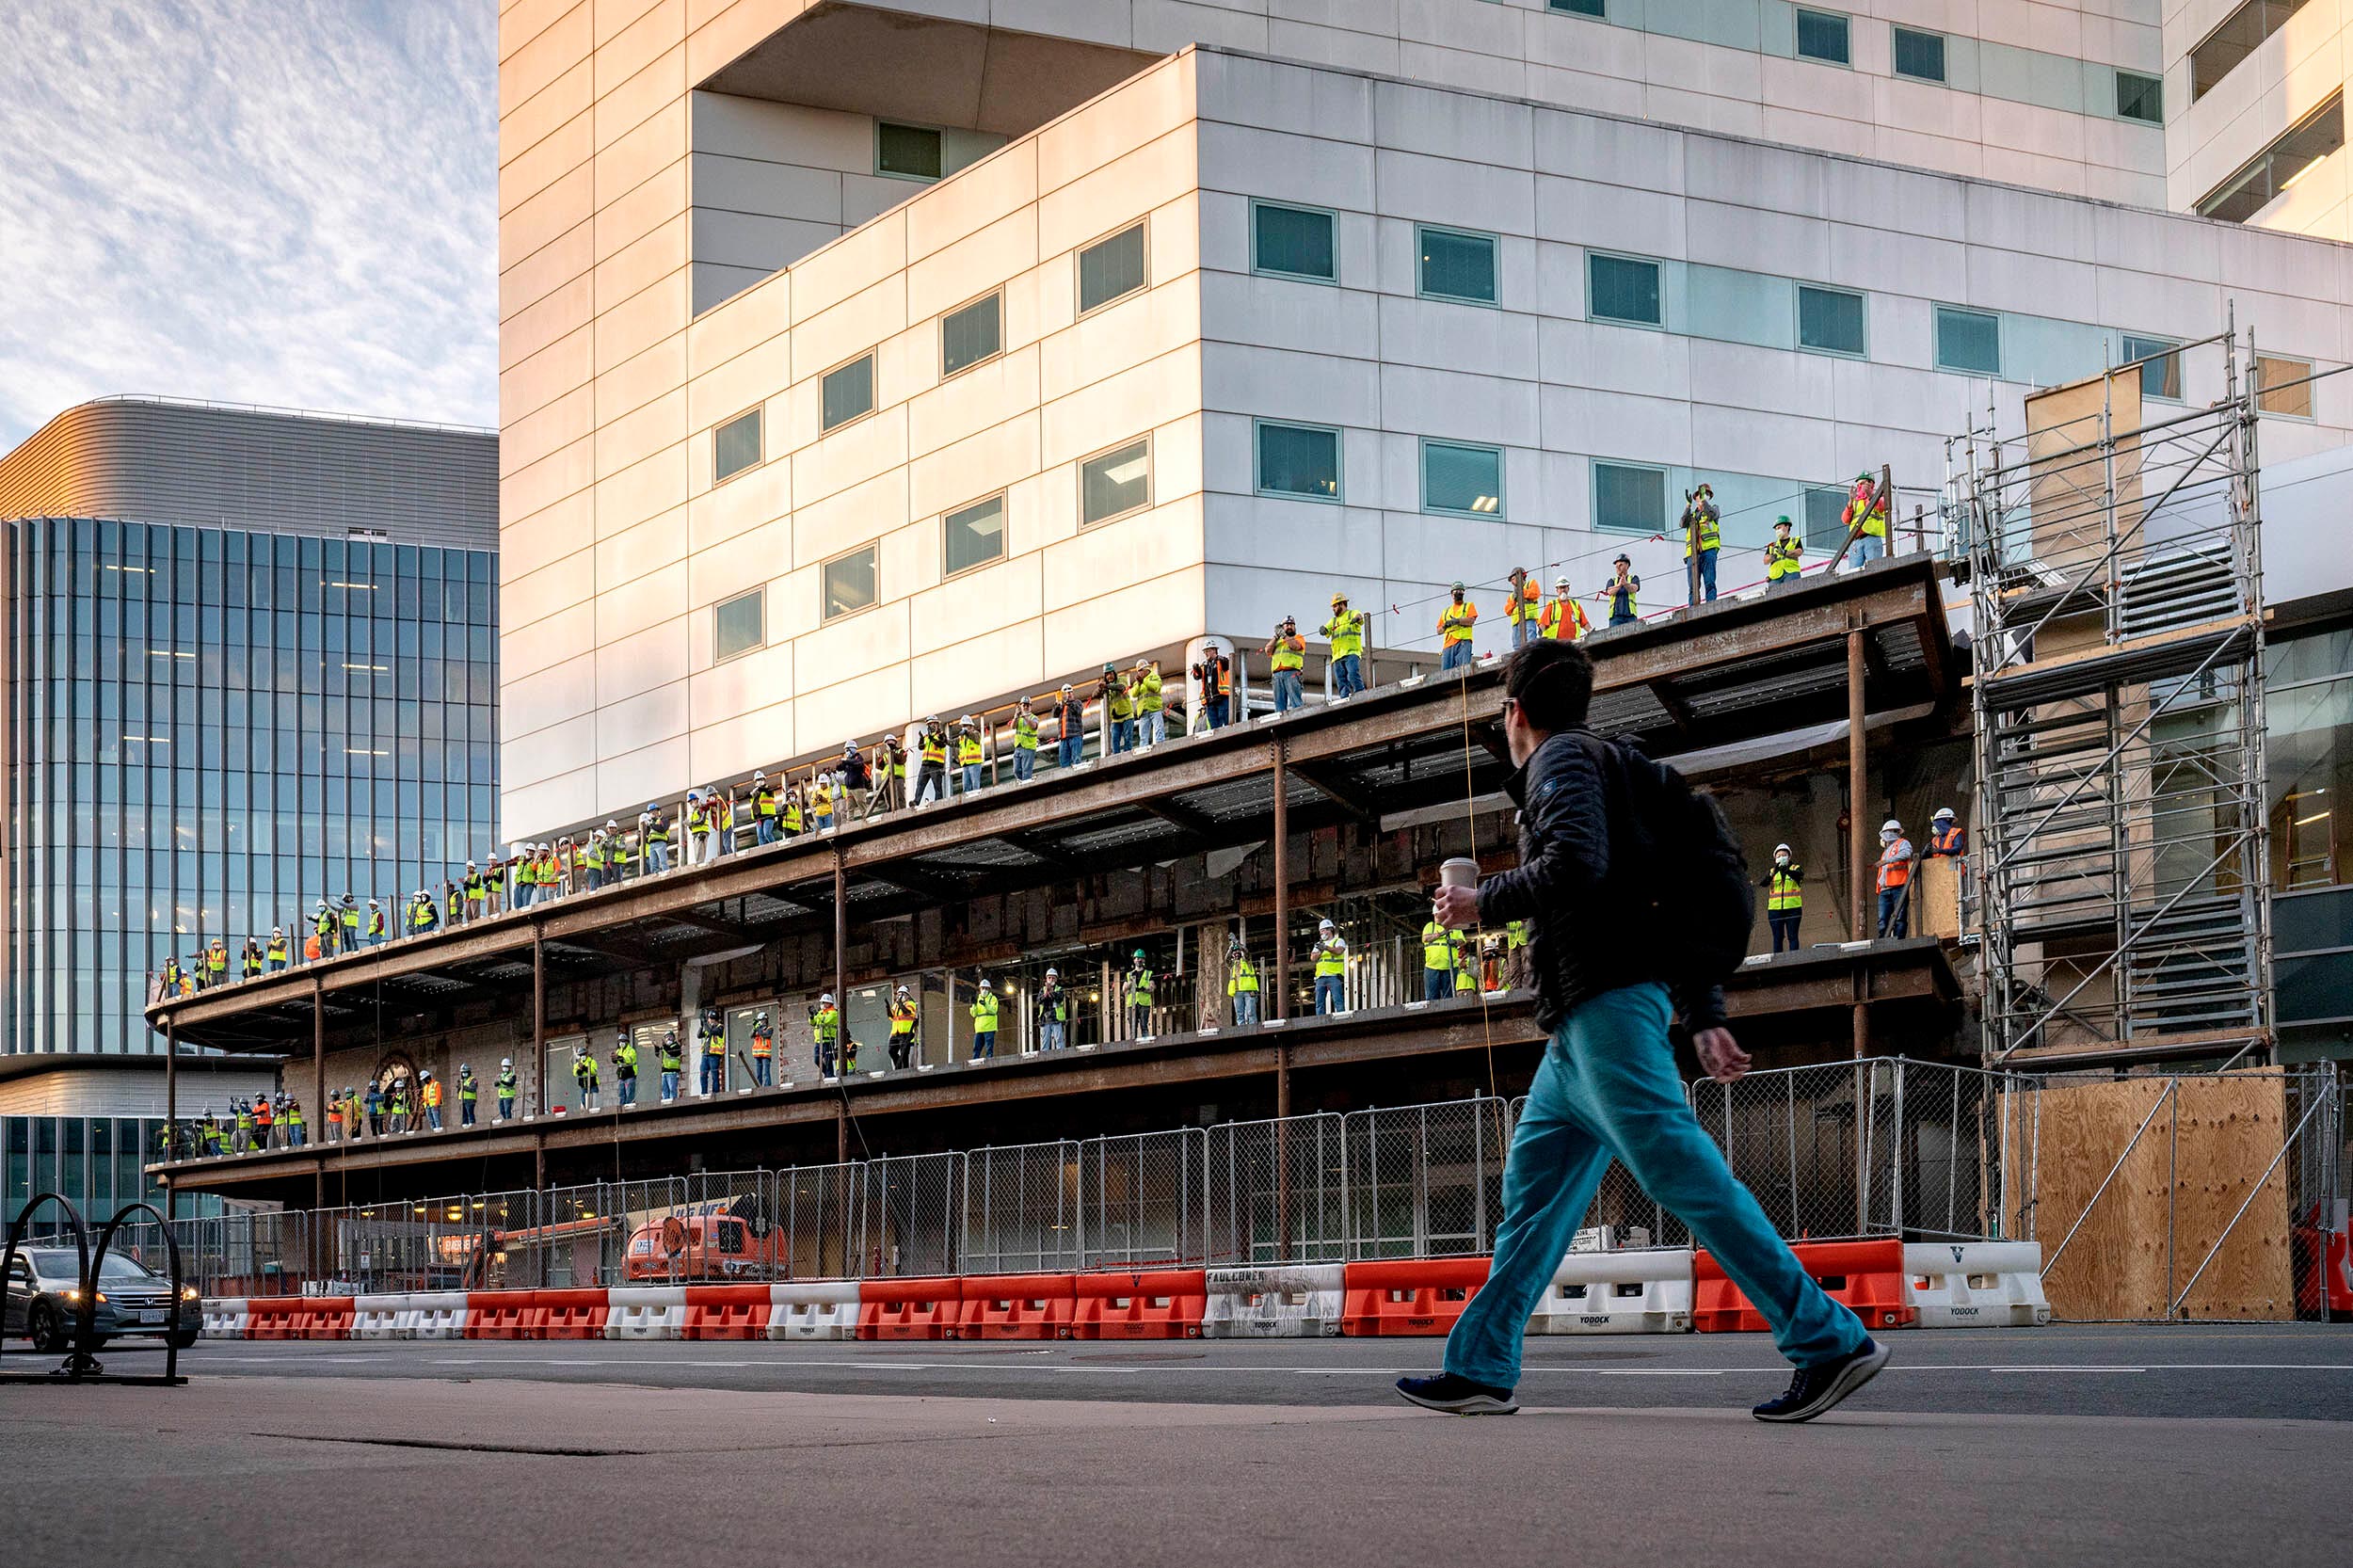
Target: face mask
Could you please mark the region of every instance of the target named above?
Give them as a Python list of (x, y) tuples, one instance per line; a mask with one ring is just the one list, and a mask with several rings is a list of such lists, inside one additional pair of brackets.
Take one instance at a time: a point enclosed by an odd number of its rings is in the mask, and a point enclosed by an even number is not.
[(1778, 853), (1775, 857), (1775, 864), (1780, 865), (1786, 865), (1790, 859), (1790, 856), (1785, 853)]

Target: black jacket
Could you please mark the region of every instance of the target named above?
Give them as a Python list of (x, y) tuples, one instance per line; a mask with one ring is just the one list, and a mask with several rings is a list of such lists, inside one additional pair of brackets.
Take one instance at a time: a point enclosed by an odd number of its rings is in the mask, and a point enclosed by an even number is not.
[(1594, 995), (1648, 980), (1668, 983), (1689, 1029), (1697, 1031), (1725, 1022), (1721, 987), (1677, 985), (1660, 952), (1612, 917), (1611, 840), (1609, 794), (1594, 735), (1582, 730), (1554, 733), (1505, 787), (1519, 808), (1521, 865), (1481, 882), (1479, 911), (1482, 924), (1499, 926), (1515, 918), (1529, 922), (1529, 963), (1537, 984), (1536, 1020), (1549, 1033), (1557, 1031), (1569, 1013)]

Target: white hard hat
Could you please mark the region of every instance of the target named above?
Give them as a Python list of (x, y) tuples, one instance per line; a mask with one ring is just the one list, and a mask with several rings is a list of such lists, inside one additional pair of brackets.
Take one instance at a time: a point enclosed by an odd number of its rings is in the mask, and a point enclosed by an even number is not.
[(1932, 816), (1932, 821), (1945, 821), (1954, 819), (1955, 813), (1951, 808), (1945, 807), (1938, 809)]
[(1562, 576), (1556, 580), (1556, 587), (1562, 590), (1569, 590), (1572, 585), (1570, 578)]
[(478, 869), (475, 860), (470, 859), (466, 862), (467, 867), (470, 871)]
[(756, 770), (753, 779), (754, 784), (764, 783), (767, 777), (763, 770)]
[(511, 1068), (512, 1064), (512, 1058), (502, 1058), (501, 1063), (501, 1068)]
[(898, 986), (896, 994), (902, 997), (905, 997), (911, 995), (910, 988), (906, 985), (903, 984)]
[(1785, 842), (1776, 844), (1775, 849), (1775, 854), (1785, 853), (1794, 853), (1789, 844)]
[(282, 927), (274, 926), (272, 929), (272, 937), (282, 937)]
[(828, 1005), (833, 1003), (834, 1000), (832, 993), (828, 992), (821, 993), (820, 1003)]
[(927, 725), (932, 725), (936, 726), (941, 722), (936, 714), (927, 714), (922, 722)]
[(1335, 924), (1330, 919), (1326, 918), (1320, 920), (1319, 930), (1336, 930)]
[(1901, 827), (1899, 821), (1892, 818), (1882, 823), (1881, 832), (1890, 832), (1900, 833)]
[(617, 821), (613, 819), (608, 819), (604, 828), (609, 832), (617, 831)]
[(1059, 978), (1059, 973), (1057, 968), (1050, 967), (1045, 971), (1045, 978), (1051, 979)]

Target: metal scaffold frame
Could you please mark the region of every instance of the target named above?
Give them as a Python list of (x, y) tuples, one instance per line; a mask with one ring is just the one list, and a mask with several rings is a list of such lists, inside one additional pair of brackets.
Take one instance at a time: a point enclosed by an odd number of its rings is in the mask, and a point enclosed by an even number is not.
[[(1992, 1064), (2052, 1055), (2123, 1060), (2178, 1054), (2265, 1057), (2269, 1040), (2270, 905), (2265, 848), (2262, 605), (2252, 337), (2229, 332), (2027, 398), (2024, 431), (2003, 437), (1991, 413), (1957, 442), (1945, 503), (1948, 531), (1965, 539), (1975, 622), (1976, 847), (1983, 914), (1983, 1048)], [(2142, 406), (2143, 391), (2176, 388), (2190, 357), (2219, 356), (2224, 396), (2206, 407)]]

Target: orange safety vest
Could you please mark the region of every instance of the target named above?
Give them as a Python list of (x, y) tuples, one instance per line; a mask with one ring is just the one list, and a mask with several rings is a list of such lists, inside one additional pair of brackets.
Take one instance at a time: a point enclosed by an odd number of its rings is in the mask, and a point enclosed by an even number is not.
[(1558, 640), (1578, 641), (1590, 632), (1590, 620), (1580, 602), (1574, 598), (1547, 601), (1540, 614), (1538, 623), (1541, 635)]
[(1515, 624), (1537, 616), (1543, 597), (1539, 584), (1533, 578), (1524, 580), (1520, 591), (1513, 595), (1509, 595), (1506, 607), (1508, 618)]
[(428, 1108), (437, 1108), (441, 1104), (442, 1098), (441, 1083), (438, 1079), (424, 1084), (422, 1097), (424, 1105)]
[(1908, 884), (1912, 872), (1912, 845), (1900, 837), (1884, 848), (1879, 863), (1878, 885), (1881, 890), (1902, 888)]

